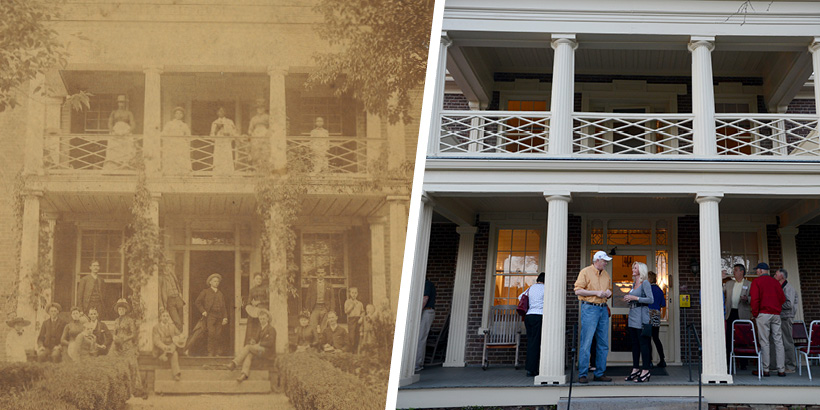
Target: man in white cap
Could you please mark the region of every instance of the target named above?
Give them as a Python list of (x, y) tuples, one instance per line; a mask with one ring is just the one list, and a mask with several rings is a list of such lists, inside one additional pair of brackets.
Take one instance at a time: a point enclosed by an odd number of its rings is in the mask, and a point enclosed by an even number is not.
[(592, 264), (581, 270), (575, 283), (574, 288), (580, 302), (580, 319), (581, 325), (579, 355), (579, 383), (588, 383), (588, 376), (590, 356), (593, 335), (597, 338), (595, 371), (593, 380), (607, 382), (613, 380), (605, 375), (608, 347), (609, 313), (607, 305), (607, 299), (612, 296), (611, 278), (605, 267), (612, 258), (603, 251), (599, 251), (594, 254)]

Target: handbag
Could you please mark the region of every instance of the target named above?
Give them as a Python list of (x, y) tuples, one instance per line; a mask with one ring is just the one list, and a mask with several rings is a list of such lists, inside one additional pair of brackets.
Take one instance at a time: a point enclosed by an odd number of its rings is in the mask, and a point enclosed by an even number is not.
[(529, 287), (526, 292), (525, 291), (521, 298), (516, 309), (516, 311), (522, 318), (522, 319), (526, 316), (527, 312), (529, 309), (529, 299), (528, 297)]
[[(652, 335), (652, 330), (651, 317), (650, 319), (650, 323), (643, 323), (642, 325), (642, 329), (641, 336), (644, 337), (651, 337)], [(641, 294), (645, 297), (646, 297), (646, 292), (644, 291), (643, 286), (641, 286), (641, 290), (642, 290)], [(644, 308), (648, 309), (645, 304), (643, 307)]]

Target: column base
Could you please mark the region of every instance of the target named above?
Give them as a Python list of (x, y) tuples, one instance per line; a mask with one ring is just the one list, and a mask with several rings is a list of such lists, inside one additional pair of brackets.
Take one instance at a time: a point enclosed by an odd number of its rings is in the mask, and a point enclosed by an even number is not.
[(463, 361), (455, 361), (449, 362), (445, 361), (442, 365), (442, 367), (447, 367), (454, 368), (465, 367), (466, 363)]
[(707, 374), (702, 374), (701, 379), (704, 384), (733, 384), (733, 376), (726, 374), (715, 374), (711, 375)]
[(419, 381), (420, 377), (418, 374), (413, 374), (412, 376), (404, 378), (401, 378), (399, 382), (399, 386), (402, 387), (408, 385), (413, 384)]
[(566, 380), (567, 378), (565, 374), (560, 375), (539, 375), (534, 378), (534, 385), (553, 384), (566, 384)]

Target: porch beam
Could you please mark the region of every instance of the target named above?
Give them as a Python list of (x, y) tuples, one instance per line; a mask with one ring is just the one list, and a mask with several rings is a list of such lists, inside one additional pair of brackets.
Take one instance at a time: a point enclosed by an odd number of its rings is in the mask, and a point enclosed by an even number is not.
[(470, 294), (470, 290), (474, 244), (475, 235), (478, 227), (472, 226), (461, 226), (456, 229), (459, 236), (459, 243), (451, 307), (449, 332), (444, 367), (462, 367), (466, 366), (465, 355)]
[(436, 198), (435, 212), (446, 218), (452, 222), (460, 226), (470, 226), (474, 224), (475, 218), (475, 212), (459, 203), (453, 198)]
[(732, 376), (728, 374), (727, 361), (725, 347), (725, 337), (723, 316), (717, 313), (723, 310), (722, 287), (720, 275), (721, 267), (719, 212), (718, 205), (724, 193), (714, 192), (702, 192), (697, 194), (696, 199), (700, 209), (699, 218), (700, 240), (701, 304), (702, 360), (703, 365), (702, 378), (705, 383), (732, 383)]
[(777, 215), (780, 219), (780, 228), (784, 228), (797, 227), (819, 216), (820, 216), (820, 199), (814, 198), (809, 199), (804, 199)]
[(447, 67), (448, 71), (468, 101), (477, 101), (480, 105), (485, 106), (490, 102), (492, 95), (492, 87), (493, 83), (491, 74), (482, 61), (474, 59), (468, 59), (466, 51), (456, 43), (448, 49)]
[(714, 37), (692, 37), (688, 48), (692, 55), (692, 111), (694, 115), (693, 128), (694, 154), (700, 156), (717, 156), (717, 151), (715, 129), (715, 115), (714, 92), (711, 53), (714, 49)]
[(781, 58), (775, 63), (775, 66), (766, 77), (763, 85), (764, 93), (764, 98), (767, 103), (768, 111), (772, 113), (786, 111), (780, 109), (787, 107), (808, 80), (812, 73), (811, 54), (801, 50), (802, 51), (791, 59)]

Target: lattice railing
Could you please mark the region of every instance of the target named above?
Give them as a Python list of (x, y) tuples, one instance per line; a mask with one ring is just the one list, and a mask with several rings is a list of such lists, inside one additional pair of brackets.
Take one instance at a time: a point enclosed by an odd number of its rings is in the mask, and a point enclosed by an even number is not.
[(119, 136), (107, 135), (95, 135), (50, 135), (44, 137), (43, 166), (50, 173), (90, 172), (109, 173), (133, 173), (137, 168), (142, 155), (142, 136), (138, 135)]
[(615, 114), (575, 113), (573, 117), (573, 153), (581, 155), (595, 154), (676, 155), (691, 155), (693, 151), (693, 114), (635, 114), (619, 113)]
[(289, 166), (295, 166), (310, 172), (321, 173), (331, 173), (362, 174), (367, 173), (368, 152), (370, 148), (370, 155), (375, 154), (377, 147), (368, 146), (382, 141), (373, 139), (342, 137), (337, 138), (287, 137), (287, 159)]
[(818, 135), (818, 117), (810, 115), (773, 114), (716, 114), (716, 128), (717, 150), (719, 155), (758, 156), (820, 156), (820, 135)]
[(439, 139), (436, 155), (444, 156), (501, 155), (513, 154), (520, 155), (528, 154), (543, 155), (548, 154), (550, 112), (509, 111), (442, 111), (441, 116), (441, 123)]
[(269, 143), (268, 138), (236, 137), (162, 136), (162, 172), (166, 175), (223, 175), (256, 173), (260, 161), (270, 154), (268, 150)]

